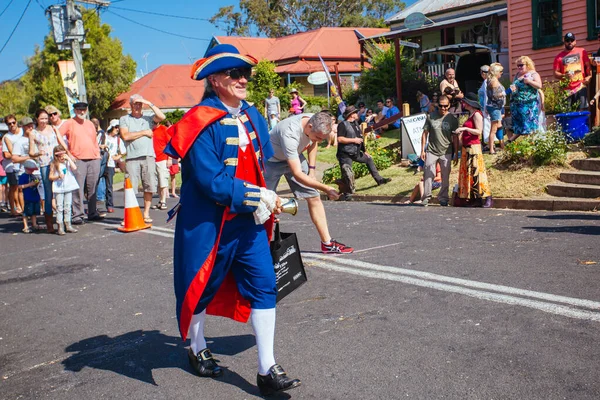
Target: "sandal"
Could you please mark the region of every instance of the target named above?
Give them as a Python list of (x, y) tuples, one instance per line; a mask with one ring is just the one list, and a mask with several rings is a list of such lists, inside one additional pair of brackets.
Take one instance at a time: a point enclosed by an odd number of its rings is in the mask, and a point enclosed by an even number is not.
[(29, 228), (24, 228), (22, 231), (22, 232), (27, 234), (32, 232), (31, 231)]
[(147, 223), (152, 223), (153, 221), (152, 219), (148, 217), (149, 218), (144, 218), (144, 222)]
[(155, 209), (155, 210), (160, 208), (161, 203), (160, 202), (156, 204), (152, 206), (151, 205), (151, 209)]
[(168, 208), (166, 203), (162, 202), (161, 202), (157, 205), (159, 205), (159, 209), (162, 210), (167, 210)]

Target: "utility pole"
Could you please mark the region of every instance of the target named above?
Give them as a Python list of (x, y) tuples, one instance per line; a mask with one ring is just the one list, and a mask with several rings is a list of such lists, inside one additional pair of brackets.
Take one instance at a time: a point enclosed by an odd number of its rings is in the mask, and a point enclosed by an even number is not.
[[(75, 0), (66, 0), (67, 11), (67, 15), (68, 38), (71, 46), (76, 72), (79, 100), (82, 102), (87, 102), (87, 95), (81, 50), (81, 43), (86, 39), (83, 30), (83, 24), (82, 15), (78, 7), (75, 6)], [(79, 0), (80, 3), (85, 3), (100, 6), (108, 6), (111, 2), (103, 0)]]

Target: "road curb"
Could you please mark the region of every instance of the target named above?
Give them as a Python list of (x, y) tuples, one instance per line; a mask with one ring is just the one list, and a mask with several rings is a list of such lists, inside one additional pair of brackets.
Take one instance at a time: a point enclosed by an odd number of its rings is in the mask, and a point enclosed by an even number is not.
[[(525, 199), (519, 198), (515, 199), (511, 198), (493, 198), (493, 208), (498, 209), (538, 210), (551, 211), (600, 211), (600, 199), (561, 198), (541, 198)], [(409, 198), (405, 196), (387, 196), (365, 195), (358, 195), (356, 194), (352, 196), (352, 201), (365, 202), (374, 202), (401, 203)], [(438, 204), (437, 199), (432, 198), (430, 204)], [(323, 195), (320, 198), (327, 200), (327, 196)]]

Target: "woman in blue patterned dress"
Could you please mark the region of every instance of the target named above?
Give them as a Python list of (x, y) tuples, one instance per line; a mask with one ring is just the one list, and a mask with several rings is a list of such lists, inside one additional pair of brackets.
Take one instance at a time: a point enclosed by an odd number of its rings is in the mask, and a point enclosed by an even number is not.
[(539, 116), (538, 91), (542, 86), (540, 75), (535, 70), (535, 66), (532, 60), (526, 56), (520, 56), (516, 61), (518, 71), (512, 85), (510, 86), (511, 96), (510, 107), (512, 119), (513, 134), (508, 141), (512, 142), (521, 135), (528, 135), (535, 132), (539, 129)]

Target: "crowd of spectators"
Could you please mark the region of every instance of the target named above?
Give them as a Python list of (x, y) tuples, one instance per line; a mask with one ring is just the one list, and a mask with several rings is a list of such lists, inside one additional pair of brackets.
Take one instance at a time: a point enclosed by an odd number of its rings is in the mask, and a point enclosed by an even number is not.
[[(2, 138), (2, 151), (0, 155), (0, 211), (22, 219), (24, 234), (41, 230), (36, 217), (43, 214), (46, 232), (62, 234), (78, 232), (72, 225), (81, 225), (88, 221), (100, 221), (109, 213), (114, 213), (114, 178), (117, 168), (131, 178), (135, 192), (140, 184), (144, 191), (144, 219), (151, 223), (149, 209), (167, 210), (166, 199), (169, 195), (176, 198), (176, 176), (179, 172), (179, 163), (163, 153), (168, 141), (167, 124), (159, 125), (165, 118), (164, 114), (150, 102), (135, 94), (130, 100), (131, 113), (118, 119), (111, 120), (105, 132), (96, 118), (88, 119), (88, 105), (82, 101), (74, 104), (74, 117), (63, 121), (60, 111), (52, 104), (35, 112), (35, 121), (27, 116), (18, 121), (15, 115), (7, 115), (4, 119), (9, 131)], [(153, 111), (150, 117), (141, 111), (145, 104)], [(156, 192), (160, 198), (156, 205), (151, 206), (152, 197)]]

